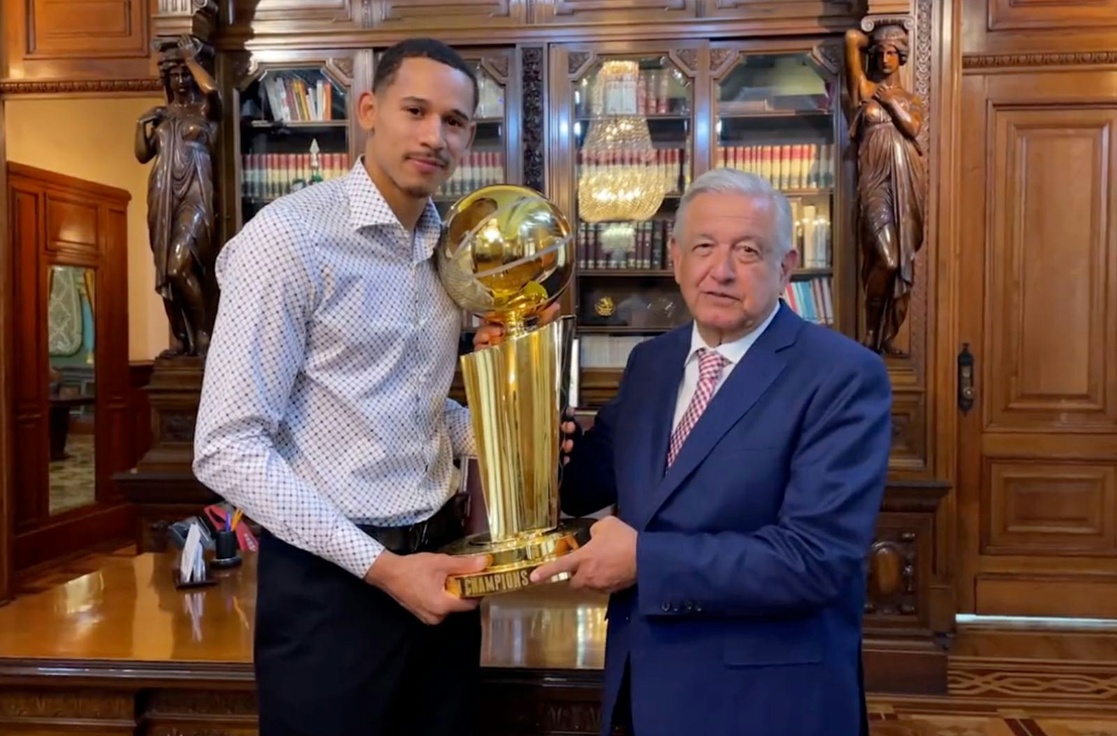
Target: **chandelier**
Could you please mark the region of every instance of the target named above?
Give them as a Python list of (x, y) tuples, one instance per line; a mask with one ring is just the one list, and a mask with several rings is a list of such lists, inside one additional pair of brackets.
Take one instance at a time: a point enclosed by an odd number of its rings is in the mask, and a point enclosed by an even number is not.
[(639, 67), (637, 61), (614, 60), (603, 63), (596, 83), (600, 86), (601, 103), (590, 123), (586, 139), (581, 151), (582, 163), (578, 184), (578, 203), (580, 220), (592, 223), (606, 221), (643, 221), (651, 218), (660, 208), (667, 191), (667, 181), (658, 169), (655, 150), (646, 118), (638, 113), (637, 105), (639, 80)]

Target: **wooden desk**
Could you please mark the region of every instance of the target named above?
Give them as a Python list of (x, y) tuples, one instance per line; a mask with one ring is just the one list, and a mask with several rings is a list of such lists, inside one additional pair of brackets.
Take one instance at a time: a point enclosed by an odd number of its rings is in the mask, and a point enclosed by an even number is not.
[[(221, 574), (217, 586), (186, 591), (176, 590), (171, 580), (171, 556), (151, 553), (132, 558), (111, 558), (102, 570), (0, 609), (0, 733), (77, 734), (103, 736), (245, 736), (256, 734), (254, 685), (251, 660), (255, 594), (255, 560), (250, 555), (241, 568)], [(484, 608), (484, 735), (597, 734), (605, 631), (603, 597), (575, 594), (562, 585), (491, 599)]]

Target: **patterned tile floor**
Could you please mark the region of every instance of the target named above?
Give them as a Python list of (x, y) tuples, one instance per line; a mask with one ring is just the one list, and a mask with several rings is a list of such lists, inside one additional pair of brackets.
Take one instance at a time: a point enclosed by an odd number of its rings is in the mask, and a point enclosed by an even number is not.
[[(1069, 719), (1030, 718), (1014, 709), (1013, 715), (937, 715), (914, 713), (896, 714), (886, 705), (871, 714), (871, 736), (1117, 736), (1117, 715), (1110, 720), (1098, 720), (1093, 718)], [(938, 707), (949, 707), (949, 699), (944, 697)]]

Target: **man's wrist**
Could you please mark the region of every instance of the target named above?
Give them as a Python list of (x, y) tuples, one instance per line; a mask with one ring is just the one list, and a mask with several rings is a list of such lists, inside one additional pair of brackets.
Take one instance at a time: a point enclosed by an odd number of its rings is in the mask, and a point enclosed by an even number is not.
[(400, 558), (399, 556), (387, 550), (383, 550), (376, 557), (364, 575), (364, 580), (368, 583), (383, 590), (388, 591), (391, 587)]

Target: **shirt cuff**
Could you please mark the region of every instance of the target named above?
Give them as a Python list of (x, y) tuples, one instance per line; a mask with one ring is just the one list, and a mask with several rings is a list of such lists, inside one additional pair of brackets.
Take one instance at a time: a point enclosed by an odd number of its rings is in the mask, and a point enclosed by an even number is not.
[(322, 555), (355, 576), (363, 579), (371, 566), (384, 550), (383, 545), (366, 534), (347, 519), (342, 519), (327, 543)]

